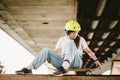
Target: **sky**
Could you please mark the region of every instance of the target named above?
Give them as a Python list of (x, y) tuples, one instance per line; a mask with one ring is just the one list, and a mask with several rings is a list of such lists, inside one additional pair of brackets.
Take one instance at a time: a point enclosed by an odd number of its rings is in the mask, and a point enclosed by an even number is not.
[[(27, 66), (32, 62), (35, 57), (23, 47), (16, 41), (7, 34), (2, 30), (0, 28), (0, 61), (1, 63), (4, 67), (5, 74), (15, 74), (15, 71), (18, 70), (22, 69), (22, 68)], [(35, 70), (33, 70), (33, 74), (48, 74), (48, 70), (47, 66), (43, 64), (44, 65), (41, 65), (39, 69)]]

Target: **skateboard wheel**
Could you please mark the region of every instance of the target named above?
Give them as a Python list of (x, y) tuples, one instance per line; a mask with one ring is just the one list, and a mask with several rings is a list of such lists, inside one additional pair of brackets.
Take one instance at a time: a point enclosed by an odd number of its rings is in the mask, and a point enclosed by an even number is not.
[(86, 73), (86, 75), (90, 75), (91, 73), (91, 71), (87, 70)]

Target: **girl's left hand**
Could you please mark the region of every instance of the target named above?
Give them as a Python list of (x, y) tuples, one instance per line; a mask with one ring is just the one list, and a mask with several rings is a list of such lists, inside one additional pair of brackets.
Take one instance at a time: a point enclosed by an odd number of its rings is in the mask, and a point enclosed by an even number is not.
[(102, 66), (101, 63), (97, 60), (96, 62), (95, 60), (96, 66), (98, 66), (101, 70)]

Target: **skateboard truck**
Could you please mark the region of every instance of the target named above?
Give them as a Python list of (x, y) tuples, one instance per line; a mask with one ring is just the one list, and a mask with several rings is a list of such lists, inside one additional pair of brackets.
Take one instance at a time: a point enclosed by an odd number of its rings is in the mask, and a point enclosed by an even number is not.
[(91, 71), (90, 70), (87, 70), (83, 71), (76, 71), (76, 75), (91, 75)]

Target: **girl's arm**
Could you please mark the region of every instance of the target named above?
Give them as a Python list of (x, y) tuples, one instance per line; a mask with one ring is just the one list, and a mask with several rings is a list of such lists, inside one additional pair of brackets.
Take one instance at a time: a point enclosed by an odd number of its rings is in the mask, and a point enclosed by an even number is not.
[(98, 65), (101, 69), (102, 65), (101, 64), (95, 55), (89, 47), (85, 49), (85, 51), (95, 62), (97, 67)]
[(61, 52), (61, 50), (57, 48), (55, 48), (54, 51), (55, 53), (60, 54)]

